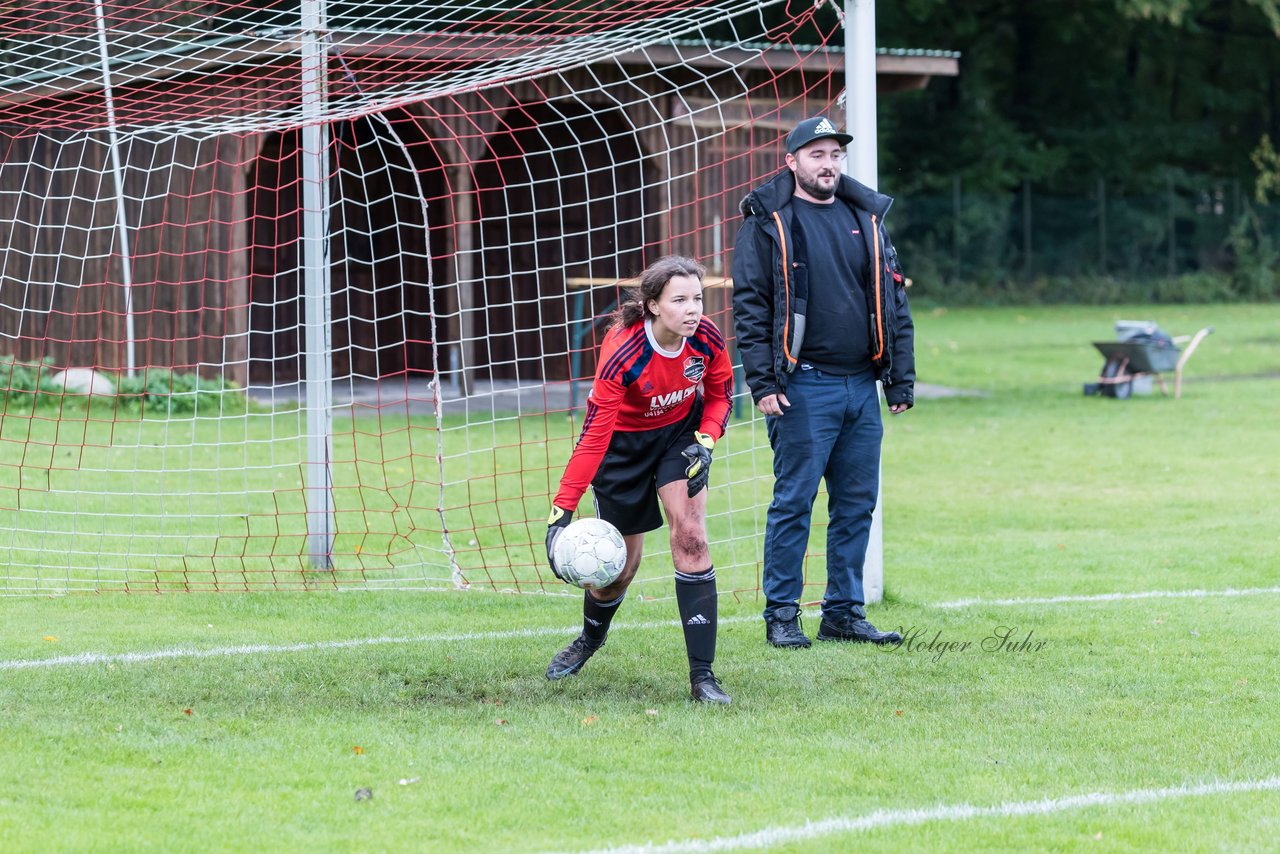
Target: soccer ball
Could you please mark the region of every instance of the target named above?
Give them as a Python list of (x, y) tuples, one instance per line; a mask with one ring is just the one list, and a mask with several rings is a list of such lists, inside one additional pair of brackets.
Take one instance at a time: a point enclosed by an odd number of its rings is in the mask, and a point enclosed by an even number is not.
[(603, 519), (589, 517), (576, 520), (567, 525), (555, 541), (552, 557), (559, 574), (570, 584), (588, 590), (600, 589), (613, 583), (623, 571), (627, 555), (626, 545), (618, 529)]

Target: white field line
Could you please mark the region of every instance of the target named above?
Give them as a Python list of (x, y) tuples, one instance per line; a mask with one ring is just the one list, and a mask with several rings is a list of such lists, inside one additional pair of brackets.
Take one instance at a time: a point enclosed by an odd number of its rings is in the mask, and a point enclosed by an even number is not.
[[(88, 665), (142, 663), (167, 659), (193, 659), (345, 649), (369, 646), (481, 641), (554, 636), (571, 634), (576, 628), (546, 627), (547, 628), (392, 637), (370, 637), (331, 641), (303, 642), (288, 644), (260, 644), (205, 648), (179, 647), (134, 653), (88, 653), (44, 658), (0, 660), (0, 672), (30, 669)], [(933, 608), (952, 609), (974, 606), (1015, 606), (1104, 602), (1146, 599), (1224, 597), (1280, 594), (1280, 587), (1242, 589), (1133, 592), (1089, 595), (995, 599), (965, 599), (934, 603)], [(678, 625), (678, 621), (652, 621), (632, 624), (620, 623), (614, 630), (643, 630)], [(761, 619), (753, 614), (720, 618), (720, 624), (740, 623)], [(817, 617), (812, 611), (805, 616)]]
[(1013, 606), (1105, 602), (1152, 599), (1164, 599), (1232, 597), (1280, 594), (1280, 587), (1238, 589), (1228, 588), (1220, 590), (1146, 591), (1084, 595), (1069, 595), (1046, 597), (1029, 597), (998, 599), (971, 598), (935, 603), (933, 607), (951, 609), (975, 606)]
[[(371, 637), (332, 641), (302, 642), (287, 644), (257, 644), (206, 648), (177, 647), (146, 652), (118, 653), (88, 653), (44, 658), (0, 660), (0, 671), (106, 664), (133, 664), (168, 659), (195, 659), (347, 649), (372, 646), (465, 642), (556, 636), (571, 639), (578, 626), (444, 634), (433, 634), (399, 637)], [(678, 620), (616, 625), (613, 630), (641, 630), (680, 625)], [(760, 620), (759, 616), (744, 616), (721, 617), (718, 623), (723, 624)]]
[(859, 816), (836, 817), (794, 826), (772, 827), (741, 835), (597, 849), (590, 854), (676, 854), (758, 849), (811, 840), (840, 833), (855, 833), (875, 829), (918, 825), (931, 822), (1047, 815), (1096, 807), (1143, 804), (1167, 800), (1264, 791), (1280, 791), (1280, 776), (1256, 780), (1222, 781), (1155, 789), (1142, 789), (1114, 792), (1102, 792), (1033, 801), (1009, 802), (992, 806), (980, 806), (969, 804), (940, 805), (932, 808), (880, 810)]

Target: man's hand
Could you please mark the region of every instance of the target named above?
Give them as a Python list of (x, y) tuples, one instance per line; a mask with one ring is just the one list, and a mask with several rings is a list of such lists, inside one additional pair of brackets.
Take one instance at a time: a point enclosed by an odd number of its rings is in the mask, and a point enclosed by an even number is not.
[(553, 555), (555, 543), (565, 527), (569, 525), (573, 517), (573, 511), (564, 509), (553, 505), (548, 520), (548, 528), (546, 536), (546, 550), (550, 567), (553, 573), (559, 580), (566, 581), (556, 568)]
[(895, 403), (888, 406), (890, 412), (895, 415), (900, 414), (910, 409), (912, 405), (907, 403)]
[(783, 415), (785, 409), (790, 406), (789, 401), (785, 395), (780, 393), (763, 396), (757, 404), (757, 408), (762, 414), (770, 416), (779, 416)]
[(689, 464), (686, 469), (686, 475), (688, 479), (688, 496), (692, 498), (708, 485), (709, 471), (712, 461), (712, 451), (715, 441), (710, 435), (699, 432), (694, 432), (695, 442), (682, 451), (682, 456), (689, 460)]

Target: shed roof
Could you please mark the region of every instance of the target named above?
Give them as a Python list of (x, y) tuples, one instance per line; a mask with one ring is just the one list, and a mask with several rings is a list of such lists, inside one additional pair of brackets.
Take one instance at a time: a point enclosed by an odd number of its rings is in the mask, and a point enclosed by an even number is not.
[[(330, 52), (348, 58), (367, 58), (438, 63), (442, 74), (470, 70), (465, 76), (466, 90), (482, 89), (487, 78), (494, 82), (531, 75), (530, 67), (549, 58), (546, 39), (441, 32), (412, 35), (343, 31), (329, 32)], [(193, 41), (159, 37), (154, 47), (111, 56), (111, 83), (121, 86), (252, 64), (298, 55), (303, 47), (301, 29), (274, 29)], [(781, 70), (829, 71), (832, 55), (843, 55), (842, 46), (712, 42), (693, 40), (671, 40), (604, 55), (584, 53), (578, 66), (612, 60), (622, 65), (685, 64), (693, 68), (754, 67)], [(104, 87), (101, 62), (70, 63), (0, 79), (0, 103), (11, 106), (51, 97), (98, 91)], [(922, 88), (932, 76), (958, 76), (960, 54), (956, 51), (896, 48), (878, 48), (876, 66), (883, 90)], [(563, 53), (571, 40), (555, 40)]]

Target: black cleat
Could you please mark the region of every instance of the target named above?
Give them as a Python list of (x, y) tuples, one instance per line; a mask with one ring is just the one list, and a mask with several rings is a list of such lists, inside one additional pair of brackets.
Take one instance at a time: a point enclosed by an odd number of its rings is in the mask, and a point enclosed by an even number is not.
[(864, 618), (855, 614), (851, 614), (828, 618), (824, 616), (821, 622), (817, 638), (824, 641), (862, 642), (880, 645), (893, 645), (902, 643), (902, 636), (896, 632), (882, 632)]
[(788, 606), (777, 610), (771, 617), (766, 619), (766, 638), (769, 644), (776, 647), (797, 649), (811, 647), (811, 641), (803, 632), (800, 621), (799, 610), (796, 606)]
[(579, 672), (596, 651), (604, 645), (604, 640), (597, 642), (588, 639), (584, 634), (580, 634), (575, 640), (554, 656), (546, 671), (546, 679), (551, 680), (558, 680)]
[(718, 705), (731, 705), (731, 699), (724, 691), (714, 675), (707, 675), (691, 682), (691, 691), (692, 699), (696, 702)]

